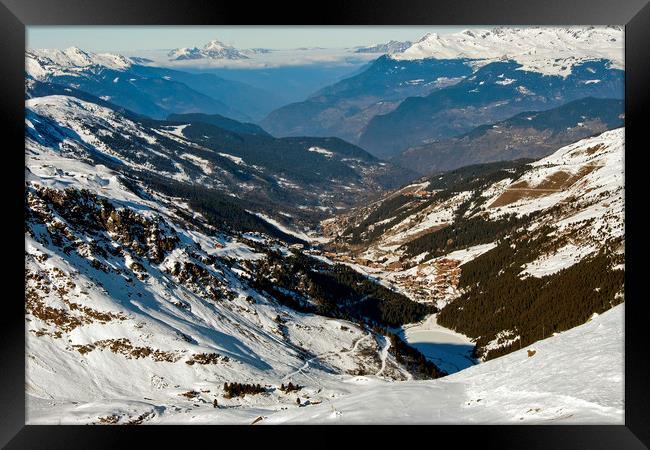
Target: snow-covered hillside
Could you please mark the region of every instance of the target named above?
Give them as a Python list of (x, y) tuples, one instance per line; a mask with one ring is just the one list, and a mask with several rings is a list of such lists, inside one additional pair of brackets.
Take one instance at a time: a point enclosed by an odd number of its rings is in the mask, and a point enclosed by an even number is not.
[[(545, 210), (559, 204), (572, 205), (568, 210), (554, 217), (555, 235), (570, 235), (571, 239), (563, 246), (527, 264), (522, 274), (537, 276), (552, 274), (564, 269), (597, 252), (604, 241), (624, 238), (624, 128), (619, 128), (559, 149), (553, 154), (531, 164), (532, 168), (521, 177), (509, 184), (496, 187), (490, 194), (486, 211), (492, 217), (515, 212), (519, 216)], [(538, 227), (544, 223), (544, 219), (538, 219), (530, 228)]]
[[(27, 423), (88, 423), (105, 414), (109, 423), (124, 423), (127, 417), (142, 418), (141, 422), (155, 424), (208, 424), (231, 423), (286, 424), (290, 423), (321, 424), (563, 424), (622, 424), (624, 420), (624, 306), (620, 305), (580, 326), (498, 359), (468, 369), (440, 380), (389, 382), (372, 376), (342, 377), (324, 376), (318, 379), (320, 395), (317, 401), (301, 392), (303, 406), (292, 404), (278, 407), (255, 403), (243, 408), (224, 407), (216, 409), (204, 400), (206, 393), (202, 391), (194, 400), (170, 397), (135, 400), (105, 400), (84, 404), (64, 403), (52, 408), (54, 401), (30, 397), (29, 406), (36, 410)], [(164, 379), (152, 378), (154, 392), (164, 392), (167, 387)], [(305, 372), (301, 379), (307, 379), (317, 375), (310, 370)]]
[(419, 382), (386, 383), (366, 376), (348, 380), (350, 394), (303, 411), (293, 409), (269, 415), (262, 423), (305, 423), (342, 424), (363, 423), (386, 424), (550, 424), (570, 423), (581, 424), (624, 424), (624, 306), (620, 305), (580, 326), (493, 361), (472, 367), (439, 380)]
[[(439, 196), (428, 181), (408, 185), (375, 203), (344, 216), (324, 221), (322, 227), (345, 242), (347, 234), (359, 227), (364, 245), (358, 246), (342, 261), (350, 263), (423, 301), (435, 301), (441, 307), (460, 294), (456, 286), (463, 265), (495, 247), (496, 241), (463, 246), (448, 252), (408, 254), (409, 243), (454, 224), (460, 214), (464, 219), (479, 218), (497, 220), (513, 214), (520, 218), (532, 214), (538, 215), (526, 225), (530, 231), (545, 225), (553, 226), (556, 240), (565, 241), (563, 245), (541, 254), (523, 268), (521, 275), (548, 275), (568, 267), (599, 251), (604, 241), (620, 239), (624, 237), (624, 176), (623, 172), (624, 150), (624, 128), (619, 128), (559, 149), (550, 156), (519, 169), (520, 176), (509, 176), (509, 169), (504, 170), (498, 181), (480, 185), (480, 189), (470, 188)], [(372, 218), (390, 202), (396, 202), (399, 207), (382, 215), (378, 221)]]
[(470, 29), (455, 33), (443, 35), (436, 33), (428, 33), (410, 47), (402, 52), (391, 56), (396, 59), (412, 59), (435, 58), (445, 59), (460, 58), (470, 58), (479, 60), (478, 64), (482, 65), (494, 60), (505, 59), (513, 59), (522, 65), (521, 70), (537, 71), (545, 74), (566, 76), (571, 73), (572, 66), (586, 60), (601, 59), (609, 59), (614, 67), (623, 68), (624, 48), (623, 28), (617, 26), (599, 27), (532, 27), (520, 28), (500, 27), (492, 29)]
[[(200, 183), (203, 187), (218, 190), (235, 199), (248, 199), (247, 208), (272, 215), (280, 223), (291, 223), (290, 218), (276, 213), (282, 211), (298, 218), (311, 214), (323, 216), (339, 207), (349, 206), (358, 198), (380, 190), (395, 175), (398, 181), (409, 177), (403, 170), (376, 160), (362, 150), (342, 141), (325, 138), (309, 138), (282, 140), (267, 136), (253, 137), (246, 133), (234, 134), (223, 128), (203, 124), (197, 119), (193, 123), (144, 120), (119, 110), (112, 105), (103, 105), (68, 95), (48, 95), (27, 99), (27, 131), (37, 142), (83, 159), (120, 167), (121, 172), (145, 173), (166, 179), (168, 183)], [(276, 157), (276, 152), (281, 152), (286, 163)]]
[[(474, 356), (484, 361), (516, 350), (521, 343), (530, 344), (557, 331), (562, 331), (583, 323), (594, 312), (600, 313), (622, 302), (624, 298), (624, 128), (619, 128), (571, 144), (536, 162), (501, 162), (472, 166), (425, 178), (397, 190), (375, 202), (322, 222), (323, 232), (331, 237), (325, 256), (352, 267), (417, 301), (434, 305), (439, 309), (437, 323), (459, 332), (476, 345)], [(458, 355), (461, 363), (468, 354), (461, 339), (450, 360), (439, 362), (443, 368)], [(434, 361), (440, 353), (434, 350), (431, 354)]]
[[(297, 312), (281, 304), (266, 292), (252, 288), (256, 275), (255, 263), (266, 258), (268, 250), (291, 256), (292, 249), (259, 233), (229, 234), (207, 225), (202, 217), (177, 200), (152, 192), (144, 199), (129, 189), (117, 172), (102, 166), (92, 166), (28, 139), (26, 159), (26, 293), (27, 423), (138, 423), (178, 413), (178, 420), (189, 420), (187, 413), (209, 411), (221, 414), (226, 421), (246, 421), (261, 408), (272, 411), (296, 406), (296, 397), (324, 400), (320, 378), (349, 372), (378, 373), (397, 380), (411, 375), (385, 352), (385, 338), (352, 322)], [(262, 384), (266, 393), (228, 399), (223, 390), (224, 382)], [(301, 383), (299, 392), (281, 392), (279, 388), (290, 381)]]

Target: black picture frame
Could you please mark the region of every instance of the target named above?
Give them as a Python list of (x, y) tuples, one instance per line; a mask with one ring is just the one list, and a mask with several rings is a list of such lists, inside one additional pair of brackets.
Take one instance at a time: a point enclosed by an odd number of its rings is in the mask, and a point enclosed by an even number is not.
[(650, 6), (647, 0), (610, 1), (606, 0), (550, 0), (531, 2), (508, 0), (453, 0), (351, 1), (333, 0), (312, 5), (265, 3), (158, 0), (0, 0), (0, 26), (1, 40), (0, 77), (2, 88), (0, 107), (4, 169), (2, 173), (3, 221), (5, 243), (11, 243), (16, 256), (6, 251), (5, 258), (1, 341), (2, 363), (0, 371), (0, 444), (9, 448), (100, 448), (133, 445), (135, 436), (170, 443), (174, 437), (189, 436), (196, 445), (225, 443), (225, 432), (217, 442), (213, 427), (121, 427), (25, 426), (25, 335), (21, 297), (25, 284), (18, 253), (24, 253), (24, 226), (20, 221), (23, 217), (24, 174), (19, 163), (25, 155), (18, 150), (24, 147), (24, 71), (25, 27), (32, 25), (232, 25), (240, 24), (387, 25), (587, 25), (609, 24), (625, 25), (625, 63), (626, 79), (625, 104), (626, 148), (625, 163), (626, 197), (625, 217), (627, 246), (626, 252), (625, 365), (625, 426), (466, 426), (461, 429), (454, 426), (416, 427), (412, 430), (393, 430), (389, 427), (338, 427), (332, 434), (327, 427), (258, 427), (237, 436), (241, 441), (256, 438), (296, 445), (305, 436), (310, 442), (323, 443), (341, 439), (365, 443), (369, 436), (403, 438), (404, 444), (416, 437), (429, 440), (429, 445), (469, 445), (490, 448), (563, 449), (567, 448), (626, 449), (646, 448), (650, 443), (650, 379), (648, 365), (650, 357), (646, 328), (649, 301), (643, 296), (643, 262), (646, 248), (643, 223), (647, 141), (642, 113), (649, 103), (650, 61)]

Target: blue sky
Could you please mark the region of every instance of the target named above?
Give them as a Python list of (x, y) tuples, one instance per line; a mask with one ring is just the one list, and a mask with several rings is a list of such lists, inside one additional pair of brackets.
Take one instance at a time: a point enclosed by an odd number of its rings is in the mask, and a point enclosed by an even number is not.
[(260, 47), (282, 49), (301, 47), (316, 47), (335, 48), (374, 44), (392, 40), (416, 40), (428, 32), (447, 33), (460, 31), (469, 27), (435, 26), (183, 26), (29, 26), (27, 30), (27, 48), (57, 48), (62, 49), (74, 46), (95, 52), (147, 50), (200, 46), (213, 39), (218, 39), (225, 43), (241, 48)]

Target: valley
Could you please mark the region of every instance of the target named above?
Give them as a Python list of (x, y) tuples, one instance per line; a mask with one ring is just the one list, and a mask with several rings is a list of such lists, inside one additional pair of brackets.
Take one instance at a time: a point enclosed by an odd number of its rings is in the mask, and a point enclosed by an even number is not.
[[(142, 58), (86, 51), (29, 49), (26, 53), (25, 94), (25, 295), (27, 424), (56, 424), (501, 423), (623, 423), (623, 317), (625, 294), (625, 136), (622, 91), (624, 72), (616, 52), (621, 29), (606, 27), (591, 29), (499, 29), (465, 32), (339, 50), (375, 58), (353, 73), (290, 105), (273, 93), (241, 80), (265, 77), (262, 71), (233, 81), (217, 74), (254, 69), (221, 68), (202, 73), (183, 69), (197, 63), (250, 64), (273, 49), (236, 47), (215, 39), (202, 46), (169, 49), (164, 66)], [(521, 50), (531, 39), (539, 41), (540, 54)], [(567, 57), (565, 47), (579, 56)]]
[[(536, 328), (512, 330), (512, 322), (497, 321), (481, 339), (449, 318), (458, 305), (472, 300), (472, 291), (464, 276), (476, 277), (473, 263), (503, 247), (492, 232), (463, 244), (442, 240), (443, 249), (433, 247), (429, 255), (410, 250), (414, 242), (454, 227), (458, 218), (475, 215), (499, 222), (499, 215), (525, 213), (526, 222), (505, 222), (505, 231), (544, 229), (543, 214), (551, 214), (560, 226), (551, 241), (527, 250), (518, 276), (549, 277), (549, 269), (566, 271), (602, 254), (603, 230), (615, 244), (622, 228), (615, 210), (623, 205), (618, 181), (622, 175), (618, 150), (622, 144), (622, 129), (559, 150), (555, 155), (532, 164), (483, 168), (483, 176), (466, 178), (451, 172), (443, 179), (406, 186), (358, 212), (322, 223), (328, 235), (313, 235), (312, 244), (287, 244), (256, 230), (236, 235), (226, 229), (218, 231), (199, 215), (158, 193), (144, 199), (125, 186), (110, 168), (102, 172), (33, 144), (29, 159), (27, 270), (30, 326), (28, 397), (33, 423), (49, 422), (52, 411), (64, 418), (62, 423), (125, 423), (143, 417), (146, 422), (182, 420), (228, 422), (267, 417), (285, 417), (286, 408), (311, 408), (323, 403), (338, 405), (360, 386), (431, 378), (462, 372), (504, 350), (517, 351), (570, 327), (562, 313), (545, 323), (549, 334), (531, 338), (524, 334)], [(496, 202), (525, 180), (533, 186), (559, 170), (579, 174), (553, 189)], [(262, 394), (226, 399), (218, 395), (223, 380), (262, 384)], [(45, 379), (63, 371), (79, 381), (59, 391), (45, 386)], [(282, 394), (278, 386), (290, 382), (303, 387), (294, 393)], [(82, 382), (89, 372), (102, 375), (93, 386)], [(395, 225), (375, 237), (372, 232), (381, 222)], [(604, 255), (618, 265), (616, 245)], [(603, 291), (619, 299), (617, 282)], [(134, 404), (132, 391), (136, 386), (143, 399)], [(110, 403), (96, 403), (99, 391)], [(358, 236), (348, 248), (348, 236)], [(44, 393), (54, 397), (45, 404)], [(586, 163), (594, 169), (581, 171)]]

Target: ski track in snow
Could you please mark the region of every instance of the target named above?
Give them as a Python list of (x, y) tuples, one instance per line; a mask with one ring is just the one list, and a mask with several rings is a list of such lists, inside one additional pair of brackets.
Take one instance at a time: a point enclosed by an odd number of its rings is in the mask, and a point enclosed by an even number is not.
[(357, 352), (359, 344), (363, 341), (369, 338), (370, 338), (371, 334), (366, 334), (366, 335), (356, 341), (351, 351), (353, 353)]
[(386, 336), (382, 336), (385, 341), (385, 342), (384, 346), (380, 352), (381, 366), (380, 370), (376, 373), (377, 378), (378, 377), (382, 375), (386, 367), (386, 360), (388, 356), (388, 352), (391, 345), (391, 341)]
[[(319, 359), (335, 354), (337, 352), (330, 351), (315, 356), (305, 361), (303, 365), (295, 371), (288, 374), (283, 377), (283, 381), (286, 381), (295, 376), (301, 374), (313, 380), (310, 376), (305, 373), (305, 370), (307, 370), (312, 362)], [(351, 350), (346, 350), (338, 352), (340, 353), (356, 353), (361, 342), (371, 337), (370, 332), (357, 340)], [(383, 363), (381, 373), (385, 365), (385, 355), (381, 362)], [(386, 350), (387, 353), (387, 347)]]

